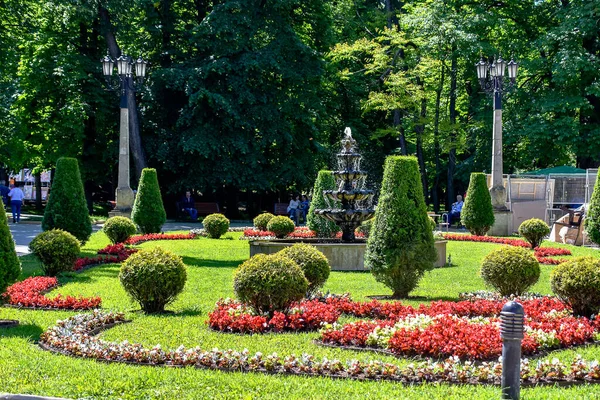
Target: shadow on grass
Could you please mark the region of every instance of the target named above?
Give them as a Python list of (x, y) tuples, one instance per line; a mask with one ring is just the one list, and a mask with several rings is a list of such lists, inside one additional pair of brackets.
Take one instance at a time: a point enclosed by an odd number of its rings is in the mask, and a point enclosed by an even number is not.
[(150, 313), (146, 314), (143, 310), (140, 309), (130, 310), (128, 312), (140, 315), (146, 315), (154, 317), (190, 317), (203, 315), (201, 311), (196, 309), (186, 309), (179, 311), (167, 310), (162, 311), (164, 312)]
[(228, 261), (221, 260), (217, 260), (205, 259), (194, 257), (183, 256), (182, 258), (184, 263), (189, 266), (200, 267), (205, 267), (228, 268), (236, 268), (246, 260), (226, 260)]
[(43, 333), (43, 329), (37, 325), (33, 325), (29, 324), (25, 325), (20, 324), (20, 325), (9, 327), (0, 328), (0, 338), (22, 338), (37, 341), (42, 333)]
[(366, 298), (373, 300), (380, 300), (401, 302), (406, 301), (419, 301), (426, 302), (441, 301), (448, 301), (455, 302), (461, 300), (456, 297), (446, 296), (436, 296), (432, 297), (422, 296), (409, 296), (405, 298), (395, 298), (390, 295), (367, 295)]

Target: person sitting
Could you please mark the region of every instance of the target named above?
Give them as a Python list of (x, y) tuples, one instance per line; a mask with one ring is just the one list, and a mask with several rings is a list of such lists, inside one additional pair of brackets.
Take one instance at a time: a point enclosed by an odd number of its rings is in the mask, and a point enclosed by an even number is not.
[(198, 212), (195, 207), (195, 203), (194, 199), (191, 195), (191, 191), (186, 191), (185, 195), (182, 199), (179, 204), (182, 212), (185, 212), (189, 214), (192, 220), (192, 221), (196, 221), (198, 216)]
[(453, 203), (451, 207), (451, 211), (448, 216), (448, 222), (449, 226), (453, 226), (452, 225), (453, 220), (458, 220), (460, 225), (460, 222), (461, 212), (464, 204), (463, 199), (461, 195), (457, 195), (456, 199), (458, 200), (454, 203)]
[(287, 212), (289, 216), (296, 224), (297, 226), (298, 222), (298, 213), (300, 204), (300, 200), (299, 195), (295, 195), (290, 201), (290, 202), (287, 208)]
[(305, 222), (307, 219), (307, 215), (310, 207), (310, 203), (307, 196), (306, 195), (302, 195), (301, 197), (301, 201), (299, 207), (302, 218)]

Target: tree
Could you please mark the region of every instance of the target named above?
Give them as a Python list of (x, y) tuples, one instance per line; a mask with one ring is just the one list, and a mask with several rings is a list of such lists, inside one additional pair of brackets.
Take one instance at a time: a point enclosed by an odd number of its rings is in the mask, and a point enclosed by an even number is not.
[(482, 236), (493, 226), (495, 220), (491, 198), (487, 185), (486, 175), (482, 173), (472, 173), (463, 208), (462, 207), (461, 218), (462, 223), (472, 234)]
[(335, 202), (331, 200), (327, 202), (323, 194), (323, 190), (331, 190), (335, 189), (335, 180), (331, 171), (325, 170), (320, 170), (315, 181), (309, 210), (307, 216), (307, 224), (310, 229), (316, 233), (318, 237), (331, 237), (341, 229), (333, 222), (325, 219), (315, 214), (314, 210), (318, 209), (335, 208), (339, 202)]
[(163, 206), (156, 170), (151, 168), (144, 168), (142, 173), (132, 211), (132, 219), (138, 226), (141, 232), (145, 234), (152, 233), (160, 233), (163, 225), (166, 221), (166, 213)]
[(586, 231), (591, 241), (598, 244), (600, 243), (600, 182), (599, 184), (600, 179), (597, 179), (595, 184), (587, 213), (584, 222)]
[(64, 157), (58, 159), (54, 179), (42, 222), (42, 229), (46, 231), (54, 229), (60, 229), (69, 232), (79, 240), (85, 243), (89, 238), (92, 232), (92, 226), (84, 194), (84, 191), (77, 159)]
[(377, 280), (392, 289), (394, 298), (405, 298), (414, 289), (425, 272), (433, 268), (437, 255), (434, 245), (434, 240), (421, 185), (417, 159), (413, 157), (391, 156), (386, 159), (380, 198), (377, 207), (374, 221), (368, 241), (364, 264), (371, 270)]
[(0, 211), (0, 293), (4, 293), (6, 288), (17, 280), (21, 272), (21, 264), (16, 252), (14, 240), (8, 226), (6, 213), (3, 207)]

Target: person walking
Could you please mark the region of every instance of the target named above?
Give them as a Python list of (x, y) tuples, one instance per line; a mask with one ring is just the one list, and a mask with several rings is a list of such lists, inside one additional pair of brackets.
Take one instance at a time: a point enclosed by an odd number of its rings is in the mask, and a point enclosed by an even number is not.
[(15, 186), (9, 191), (8, 196), (11, 200), (11, 207), (13, 219), (13, 223), (19, 223), (20, 221), (21, 207), (23, 202), (24, 196), (23, 191), (19, 188), (19, 184), (15, 182)]

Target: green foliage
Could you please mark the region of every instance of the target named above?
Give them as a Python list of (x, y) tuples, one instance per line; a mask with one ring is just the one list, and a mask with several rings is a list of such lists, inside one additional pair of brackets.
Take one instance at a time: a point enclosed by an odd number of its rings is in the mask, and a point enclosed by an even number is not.
[(141, 232), (145, 234), (152, 233), (160, 233), (163, 225), (166, 221), (166, 213), (163, 206), (156, 170), (151, 168), (145, 168), (142, 173), (132, 212), (132, 219), (138, 226)]
[(356, 232), (360, 232), (360, 233), (364, 234), (365, 237), (368, 238), (373, 225), (374, 219), (372, 218), (370, 219), (362, 222), (360, 226), (356, 228)]
[(120, 216), (116, 216), (108, 219), (103, 226), (103, 230), (106, 235), (113, 244), (118, 243), (123, 243), (138, 231), (134, 223), (128, 218)]
[(437, 225), (434, 219), (430, 216), (429, 217), (429, 223), (431, 227), (432, 231), (434, 231), (436, 229)]
[(138, 302), (145, 313), (158, 313), (163, 312), (166, 305), (172, 302), (183, 289), (187, 279), (187, 271), (181, 257), (157, 247), (150, 250), (142, 250), (132, 255), (122, 264), (119, 275), (121, 284), (134, 301)]
[(489, 191), (487, 187), (486, 175), (482, 173), (472, 173), (463, 208), (461, 214), (461, 220), (463, 224), (469, 230), (471, 234), (478, 235), (483, 235), (494, 225), (495, 219)]
[(261, 214), (254, 218), (253, 223), (255, 228), (256, 228), (262, 231), (266, 231), (267, 229), (268, 224), (271, 219), (275, 217), (276, 216), (272, 214), (267, 212)]
[(600, 244), (600, 179), (597, 179), (594, 188), (587, 212), (585, 218), (584, 222), (586, 231), (591, 241), (597, 244)]
[(205, 230), (210, 238), (218, 239), (228, 231), (230, 225), (230, 221), (223, 214), (217, 213), (208, 215), (202, 222)]
[(92, 228), (83, 188), (78, 162), (76, 159), (63, 157), (58, 160), (54, 179), (42, 223), (42, 229), (46, 231), (54, 229), (60, 229), (68, 232), (75, 236), (80, 241), (85, 243), (89, 238), (92, 232)]
[(297, 243), (278, 252), (284, 256), (289, 258), (298, 264), (302, 270), (308, 282), (307, 297), (314, 293), (324, 285), (330, 274), (330, 266), (328, 260), (323, 253), (313, 246), (303, 243)]
[(375, 214), (375, 218), (367, 244), (365, 263), (377, 280), (392, 289), (394, 298), (405, 298), (414, 289), (425, 272), (431, 270), (437, 255), (434, 245), (433, 234), (428, 217), (422, 189), (417, 161), (415, 157), (391, 156), (386, 159), (380, 197)]
[(17, 255), (13, 238), (8, 226), (6, 214), (3, 206), (0, 212), (0, 293), (4, 293), (6, 288), (17, 280), (21, 272), (21, 263)]
[(290, 233), (294, 232), (295, 228), (294, 222), (290, 218), (286, 216), (277, 216), (272, 218), (267, 225), (267, 230), (274, 233), (277, 238), (283, 238)]
[(531, 244), (532, 249), (537, 248), (541, 243), (544, 237), (550, 233), (550, 229), (546, 223), (542, 220), (534, 218), (525, 221), (521, 224), (518, 231), (521, 236)]
[(325, 238), (334, 236), (341, 229), (333, 222), (325, 219), (315, 214), (314, 210), (318, 209), (335, 208), (339, 206), (339, 202), (330, 201), (330, 205), (329, 206), (323, 194), (323, 190), (333, 190), (336, 186), (335, 180), (331, 171), (325, 170), (321, 170), (318, 174), (313, 186), (312, 198), (307, 216), (307, 227), (316, 233), (317, 237), (325, 237)]
[(531, 252), (523, 248), (510, 246), (500, 248), (493, 251), (486, 256), (482, 263), (480, 272), (481, 276), (487, 285), (498, 291), (502, 296), (517, 295), (522, 295), (533, 285), (538, 281), (540, 274), (540, 268), (538, 262)]
[(80, 252), (80, 244), (76, 237), (70, 233), (59, 229), (53, 229), (39, 234), (30, 242), (29, 247), (32, 253), (39, 258), (42, 264), (42, 270), (46, 276), (55, 276), (64, 271), (71, 271)]
[(298, 264), (282, 254), (258, 254), (243, 263), (234, 273), (234, 290), (239, 300), (252, 306), (256, 312), (263, 314), (267, 313), (272, 316), (275, 311), (286, 311), (292, 302), (301, 300), (308, 290), (308, 282)]
[(558, 265), (551, 273), (551, 277), (550, 281), (552, 290), (557, 297), (572, 307), (574, 314), (578, 316), (584, 316), (589, 318), (597, 314), (600, 309), (600, 259), (590, 256), (585, 257), (578, 257)]

